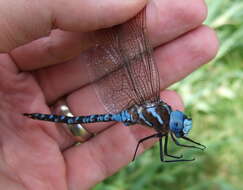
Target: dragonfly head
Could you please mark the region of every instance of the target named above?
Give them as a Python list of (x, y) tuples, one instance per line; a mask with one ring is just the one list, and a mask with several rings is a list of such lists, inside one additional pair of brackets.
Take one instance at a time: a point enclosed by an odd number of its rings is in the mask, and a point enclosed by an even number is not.
[(187, 136), (187, 135), (190, 131), (192, 127), (192, 120), (186, 116), (183, 112), (179, 111), (172, 111), (170, 117), (169, 127), (171, 131), (175, 134), (175, 136), (179, 138), (180, 137)]

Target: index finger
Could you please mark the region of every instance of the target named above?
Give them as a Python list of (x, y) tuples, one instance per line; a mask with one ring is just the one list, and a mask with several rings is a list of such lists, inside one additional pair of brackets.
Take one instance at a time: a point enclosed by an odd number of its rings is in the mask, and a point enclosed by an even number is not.
[(57, 28), (68, 31), (77, 31), (86, 32), (92, 30), (109, 27), (123, 22), (134, 16), (140, 10), (145, 6), (147, 0), (124, 0), (120, 1), (112, 0), (71, 0), (67, 1), (63, 0), (56, 0), (52, 1), (18, 1), (14, 4), (4, 0), (1, 4), (0, 9), (1, 14), (0, 21), (1, 28), (0, 29), (0, 52), (7, 52), (21, 45), (25, 44), (41, 37), (49, 35), (53, 28)]

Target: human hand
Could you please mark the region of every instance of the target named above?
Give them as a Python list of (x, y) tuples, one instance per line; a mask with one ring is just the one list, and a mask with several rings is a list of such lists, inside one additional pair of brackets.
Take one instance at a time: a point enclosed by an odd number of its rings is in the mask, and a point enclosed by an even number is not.
[[(72, 190), (87, 189), (114, 173), (131, 161), (137, 141), (153, 132), (149, 129), (135, 126), (131, 127), (121, 127), (121, 122), (112, 126), (107, 124), (94, 124), (90, 126), (85, 126), (90, 132), (99, 134), (81, 145), (70, 147), (74, 142), (72, 138), (64, 133), (61, 128), (52, 123), (30, 120), (21, 116), (22, 112), (31, 112), (50, 113), (49, 105), (67, 93), (66, 102), (75, 115), (84, 115), (105, 112), (104, 108), (96, 98), (94, 91), (88, 83), (87, 71), (81, 63), (81, 57), (74, 58), (91, 45), (87, 32), (120, 23), (137, 14), (143, 7), (146, 2), (141, 0), (127, 1), (68, 1), (60, 1), (20, 2), (13, 5), (7, 1), (0, 6), (2, 10), (0, 40), (1, 38), (0, 50), (9, 54), (0, 54), (0, 90), (1, 94), (0, 111), (1, 122), (0, 127), (1, 132), (0, 136), (1, 148), (0, 156), (1, 170), (1, 189), (32, 189), (39, 190), (45, 189)], [(206, 15), (206, 8), (203, 1), (163, 0), (154, 0), (149, 2), (147, 9), (147, 22), (150, 40), (155, 49), (154, 56), (160, 72), (162, 90), (171, 84), (183, 78), (194, 70), (214, 57), (217, 51), (218, 43), (214, 32), (210, 29), (201, 25)], [(183, 109), (183, 104), (180, 98), (174, 91), (161, 91), (161, 98), (176, 109)], [(153, 142), (146, 142), (143, 147), (145, 149), (151, 146)]]

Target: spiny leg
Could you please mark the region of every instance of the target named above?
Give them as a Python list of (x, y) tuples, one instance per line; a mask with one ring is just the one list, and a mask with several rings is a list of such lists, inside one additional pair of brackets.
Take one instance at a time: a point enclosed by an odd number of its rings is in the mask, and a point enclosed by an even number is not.
[(194, 141), (193, 140), (189, 138), (184, 136), (185, 137), (181, 137), (184, 139), (188, 141), (203, 147), (203, 150), (206, 149), (206, 146)]
[(202, 150), (205, 150), (201, 148), (196, 146), (190, 145), (180, 144), (173, 135), (174, 134), (170, 133), (172, 138), (172, 139), (176, 145), (189, 148), (194, 148)]
[(162, 134), (159, 133), (155, 133), (157, 134), (154, 134), (150, 136), (148, 136), (144, 138), (139, 140), (136, 147), (134, 155), (132, 161), (134, 161), (139, 147), (140, 143), (141, 143), (151, 138), (156, 138), (160, 136)]
[(189, 160), (185, 159), (181, 159), (167, 160), (164, 159), (163, 144), (162, 146), (163, 142), (162, 141), (162, 137), (159, 137), (160, 152), (160, 156), (161, 162), (179, 162), (192, 161), (196, 159), (191, 159)]
[(183, 155), (177, 156), (172, 155), (168, 154), (168, 149), (167, 151), (168, 143), (168, 135), (165, 136), (164, 150), (164, 154), (169, 157), (176, 158), (178, 159), (183, 157)]

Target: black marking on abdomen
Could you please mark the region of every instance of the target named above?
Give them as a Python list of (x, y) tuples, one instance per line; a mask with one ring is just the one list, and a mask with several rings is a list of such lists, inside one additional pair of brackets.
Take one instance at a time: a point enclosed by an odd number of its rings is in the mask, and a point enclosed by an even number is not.
[(33, 119), (47, 121), (59, 123), (73, 124), (84, 123), (104, 122), (114, 121), (116, 119), (113, 114), (104, 114), (98, 115), (82, 116), (72, 117), (61, 115), (44, 114), (38, 113), (33, 113), (29, 114), (27, 113), (22, 114), (25, 116)]

